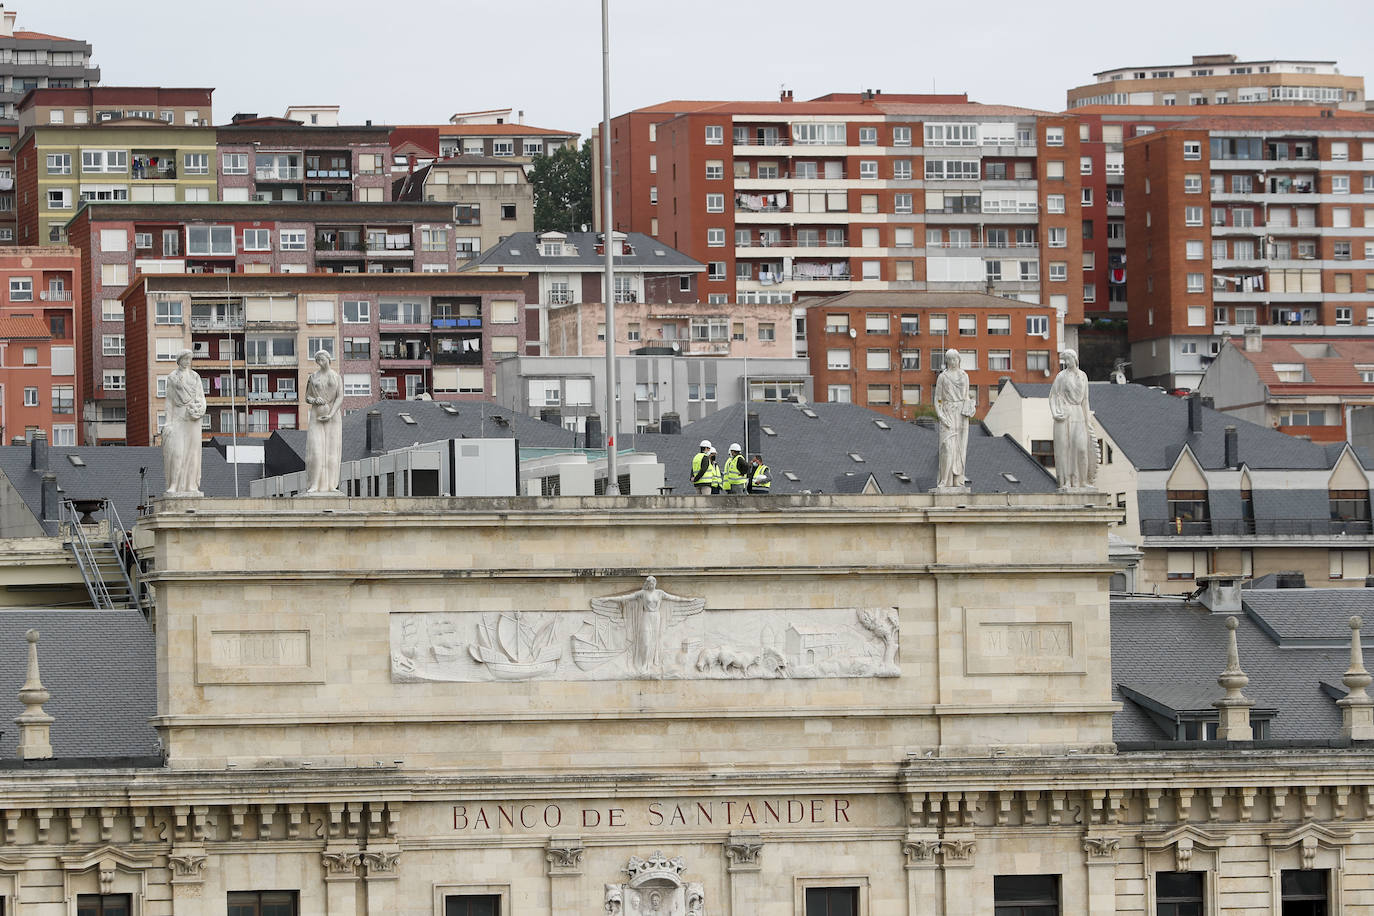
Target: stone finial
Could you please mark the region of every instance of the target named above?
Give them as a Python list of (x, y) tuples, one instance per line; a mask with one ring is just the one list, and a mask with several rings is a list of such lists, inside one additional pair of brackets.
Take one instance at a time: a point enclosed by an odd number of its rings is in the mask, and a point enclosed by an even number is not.
[(41, 684), (37, 647), (40, 636), (39, 630), (31, 629), (25, 634), (28, 642), (28, 662), (26, 680), (18, 695), (26, 710), (13, 720), (20, 726), (20, 737), (17, 754), (23, 759), (51, 759), (53, 754), (50, 738), (50, 728), (54, 718), (43, 710), (42, 706), (51, 696), (48, 690)]
[(1348, 690), (1347, 696), (1336, 704), (1342, 709), (1342, 737), (1353, 739), (1374, 739), (1374, 699), (1369, 696), (1366, 689), (1374, 679), (1364, 667), (1360, 638), (1361, 618), (1353, 615), (1349, 620), (1351, 631), (1350, 664), (1342, 679)]
[(1218, 740), (1241, 741), (1253, 741), (1253, 732), (1250, 722), (1250, 708), (1254, 703), (1240, 692), (1249, 682), (1249, 678), (1240, 667), (1236, 633), (1238, 622), (1236, 617), (1230, 615), (1225, 622), (1228, 633), (1228, 645), (1227, 666), (1218, 678), (1218, 684), (1226, 690), (1226, 695), (1212, 704), (1219, 710), (1219, 725), (1217, 734)]

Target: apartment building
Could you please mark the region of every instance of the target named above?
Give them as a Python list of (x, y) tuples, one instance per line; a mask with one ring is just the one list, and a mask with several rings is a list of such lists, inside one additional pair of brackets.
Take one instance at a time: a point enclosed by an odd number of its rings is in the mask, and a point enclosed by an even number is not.
[(88, 203), (70, 221), (70, 238), (82, 257), (80, 284), (88, 310), (80, 345), (91, 369), (81, 379), (88, 443), (123, 440), (125, 323), (119, 296), (132, 279), (141, 273), (270, 274), (322, 273), (361, 274), (449, 273), (458, 265), (450, 207), (435, 203), (279, 203), (150, 205), (129, 203)]
[[(1128, 313), (1125, 214), (1125, 174), (1124, 141), (1202, 118), (1288, 117), (1294, 114), (1292, 106), (1262, 104), (1201, 107), (1200, 106), (1128, 105), (1087, 105), (1072, 109), (1080, 134), (1080, 171), (1083, 230), (1084, 309), (1087, 316), (1124, 317)], [(1332, 109), (1333, 117), (1362, 116), (1359, 112)]]
[(1129, 338), (1134, 379), (1167, 385), (1194, 388), (1221, 347), (1223, 333), (1238, 337), (1250, 326), (1356, 328), (1374, 321), (1374, 270), (1365, 270), (1374, 255), (1374, 118), (1298, 115), (1285, 117), (1199, 119), (1125, 142)]
[(152, 445), (165, 419), (165, 381), (181, 351), (190, 349), (206, 390), (207, 412), (202, 424), (206, 436), (232, 432), (264, 437), (277, 430), (305, 426), (304, 389), (319, 349), (332, 353), (344, 384), (344, 410), (352, 410), (381, 398), (413, 398), (424, 393), (436, 400), (469, 400), (490, 397), (496, 361), (520, 354), (522, 340), (520, 275), (471, 271), (461, 274), (141, 275), (119, 296), (127, 332), (127, 439), (130, 444)]
[(472, 260), (505, 238), (533, 231), (534, 197), (523, 166), (510, 160), (476, 155), (460, 155), (436, 160), (407, 172), (395, 181), (394, 196), (397, 201), (445, 202), (452, 205), (452, 221), (459, 232), (458, 245), (462, 260)]
[(100, 81), (100, 69), (91, 64), (92, 47), (88, 42), (15, 28), (18, 12), (0, 5), (0, 125), (13, 125), (18, 117), (18, 103), (30, 90), (52, 88), (85, 88), (95, 86)]
[(0, 248), (14, 245), (17, 234), (17, 216), (15, 186), (15, 171), (14, 146), (18, 137), (18, 125), (0, 123)]
[(1089, 105), (1131, 105), (1190, 106), (1271, 104), (1333, 106), (1362, 112), (1365, 107), (1364, 77), (1341, 74), (1335, 61), (1278, 59), (1241, 61), (1235, 54), (1194, 55), (1190, 63), (1122, 67), (1096, 72), (1092, 83), (1071, 88), (1067, 95), (1070, 110)]
[(0, 441), (31, 437), (33, 432), (41, 429), (53, 444), (75, 445), (78, 441), (75, 399), (81, 359), (76, 347), (81, 300), (75, 283), (80, 267), (80, 253), (70, 248), (12, 248), (0, 252)]
[(212, 90), (127, 87), (101, 87), (88, 89), (42, 89), (29, 92), (20, 103), (19, 134), (15, 155), (18, 243), (22, 245), (65, 244), (65, 225), (82, 202), (94, 201), (169, 202), (207, 202), (217, 200), (216, 130), (210, 126)]
[(932, 410), (935, 383), (944, 366), (945, 352), (952, 347), (961, 353), (961, 368), (968, 372), (971, 396), (981, 417), (995, 399), (1002, 381), (1042, 382), (1056, 369), (1059, 345), (1054, 311), (1049, 307), (981, 293), (875, 292), (864, 291), (810, 301), (806, 313), (807, 346), (817, 397), (832, 402), (853, 402), (903, 420)]
[(1198, 391), (1213, 400), (1217, 409), (1255, 423), (1318, 442), (1356, 441), (1351, 414), (1374, 409), (1374, 336), (1353, 337), (1341, 335), (1339, 328), (1321, 328), (1321, 336), (1265, 335), (1258, 326), (1246, 330), (1244, 337), (1227, 339), (1201, 379)]
[(519, 119), (512, 119), (510, 109), (454, 114), (447, 125), (407, 125), (394, 127), (391, 134), (393, 165), (399, 168), (412, 168), (433, 159), (446, 159), (458, 156), (476, 156), (500, 159), (527, 167), (537, 155), (551, 155), (566, 146), (576, 146), (579, 135), (575, 132), (520, 123), (524, 112), (519, 112)]
[(389, 127), (321, 125), (298, 119), (270, 117), (242, 113), (233, 115), (231, 123), (217, 128), (219, 200), (231, 202), (262, 201), (353, 202), (382, 202), (391, 200)]
[[(602, 233), (545, 231), (514, 233), (483, 252), (476, 265), (483, 269), (514, 270), (525, 273), (526, 355), (577, 355), (604, 352), (605, 251)], [(645, 234), (612, 232), (615, 303), (617, 307), (616, 350), (624, 353), (652, 342), (686, 347), (693, 338), (686, 307), (698, 304), (705, 265)], [(784, 315), (781, 340), (789, 339)]]
[(646, 232), (709, 264), (704, 286), (707, 304), (785, 302), (852, 291), (984, 292), (1051, 306), (1056, 314), (1056, 340), (1071, 336), (1082, 319), (1081, 236), (1078, 130), (1072, 118), (1027, 109), (970, 103), (963, 99), (867, 92), (798, 103), (787, 92), (779, 102), (670, 103), (623, 115), (612, 123), (617, 227)]

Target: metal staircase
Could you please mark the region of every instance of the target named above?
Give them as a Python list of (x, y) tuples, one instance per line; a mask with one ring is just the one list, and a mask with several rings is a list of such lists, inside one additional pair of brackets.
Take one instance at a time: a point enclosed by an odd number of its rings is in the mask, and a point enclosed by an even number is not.
[(93, 605), (98, 609), (118, 609), (141, 608), (139, 593), (130, 577), (121, 548), (132, 550), (129, 537), (112, 502), (102, 500), (107, 523), (98, 526), (82, 523), (83, 514), (69, 498), (61, 501), (61, 523), (71, 532), (68, 544), (74, 555)]

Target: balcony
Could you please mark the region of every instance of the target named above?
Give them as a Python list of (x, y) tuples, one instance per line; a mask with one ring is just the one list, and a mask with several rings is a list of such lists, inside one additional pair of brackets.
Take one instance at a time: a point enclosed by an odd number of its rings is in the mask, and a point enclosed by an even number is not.
[(293, 390), (289, 391), (255, 391), (248, 391), (247, 399), (250, 403), (267, 402), (296, 403), (298, 399), (297, 392)]
[(253, 354), (248, 356), (246, 363), (248, 367), (296, 367), (299, 359), (294, 355), (270, 355), (266, 356)]
[(1369, 520), (1281, 519), (1218, 518), (1195, 521), (1163, 518), (1141, 519), (1141, 533), (1145, 537), (1254, 536), (1282, 538), (1287, 537), (1318, 537), (1370, 535), (1374, 533)]
[(470, 350), (460, 349), (445, 350), (441, 348), (432, 352), (431, 357), (432, 364), (438, 366), (450, 366), (454, 365), (465, 366), (481, 365), (483, 361), (483, 355), (481, 350)]
[(450, 329), (463, 328), (474, 329), (482, 327), (482, 319), (478, 317), (458, 317), (436, 316), (431, 319), (431, 326), (435, 329)]
[(350, 169), (313, 169), (307, 168), (304, 173), (306, 180), (342, 180), (346, 181), (351, 179), (352, 173)]
[(40, 300), (52, 302), (68, 302), (72, 301), (72, 290), (54, 290), (50, 289), (40, 291)]
[(192, 316), (190, 321), (192, 331), (241, 330), (245, 327), (243, 315), (231, 316)]
[(736, 240), (735, 248), (765, 249), (784, 248), (843, 248), (849, 246), (845, 235), (820, 237), (804, 237), (788, 235), (775, 238), (763, 238), (743, 240)]
[(260, 167), (255, 169), (255, 179), (260, 182), (291, 182), (300, 181), (302, 177), (302, 169), (298, 166), (278, 166), (274, 167)]

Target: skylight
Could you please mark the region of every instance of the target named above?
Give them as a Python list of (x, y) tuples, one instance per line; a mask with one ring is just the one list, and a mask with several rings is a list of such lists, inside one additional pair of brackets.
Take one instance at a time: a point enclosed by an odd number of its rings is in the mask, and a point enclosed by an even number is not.
[(441, 409), (447, 413), (454, 416), (458, 415), (458, 410), (454, 405), (445, 403), (446, 404), (441, 404)]
[(810, 418), (814, 419), (818, 418), (818, 414), (809, 408), (803, 408), (802, 412), (806, 416)]
[(1019, 483), (1019, 478), (1012, 474), (1008, 472), (1003, 472), (1002, 475), (1008, 482), (1015, 483)]
[(854, 461), (859, 463), (863, 463), (865, 459), (858, 453), (852, 453), (848, 453), (850, 458)]
[(800, 480), (799, 476), (793, 472), (789, 471), (784, 471), (784, 476), (790, 481), (796, 482)]
[(516, 248), (510, 249), (510, 254), (518, 257), (521, 253), (520, 249)]
[(879, 419), (875, 419), (874, 422), (876, 426), (880, 429), (885, 430), (890, 430), (891, 428), (889, 424)]
[(409, 413), (403, 412), (398, 414), (398, 417), (404, 422), (409, 425), (417, 425), (417, 421)]
[(655, 257), (666, 257), (666, 252), (662, 249), (655, 249)]
[(763, 433), (769, 436), (777, 436), (776, 431), (772, 427), (768, 426), (760, 426)]
[(66, 456), (71, 464), (76, 467), (84, 467), (87, 465), (82, 458), (74, 454), (70, 454)]
[(904, 483), (911, 483), (911, 477), (904, 472), (894, 471), (893, 476), (900, 481)]

